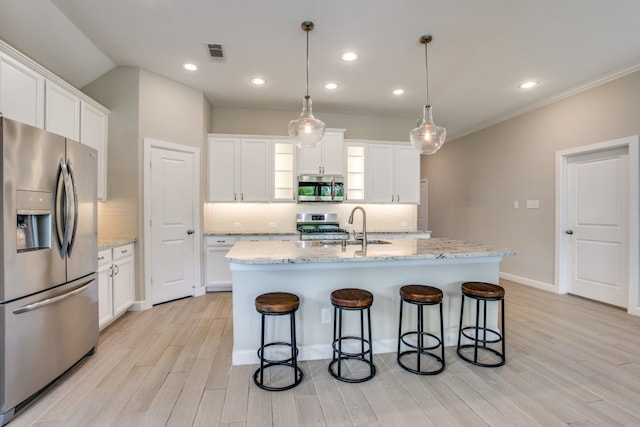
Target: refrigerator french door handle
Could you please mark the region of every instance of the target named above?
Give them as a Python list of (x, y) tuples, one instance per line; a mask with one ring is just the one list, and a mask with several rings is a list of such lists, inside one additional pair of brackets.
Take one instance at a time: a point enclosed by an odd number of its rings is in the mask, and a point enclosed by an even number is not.
[(63, 259), (67, 251), (69, 234), (68, 221), (70, 210), (70, 201), (68, 193), (68, 172), (64, 160), (60, 160), (56, 182), (54, 205), (55, 204), (54, 212), (55, 216), (56, 236), (60, 246), (59, 253)]
[(67, 166), (69, 178), (70, 195), (72, 195), (73, 210), (70, 212), (70, 216), (68, 216), (68, 222), (70, 230), (70, 235), (68, 241), (67, 253), (70, 257), (73, 249), (77, 232), (77, 228), (78, 204), (77, 189), (75, 175), (70, 161), (68, 161)]
[(50, 305), (78, 294), (86, 290), (89, 286), (95, 279), (92, 279), (83, 283), (77, 288), (71, 291), (64, 294), (49, 298), (26, 305), (18, 308), (13, 311), (13, 314), (20, 314), (38, 309), (48, 305)]

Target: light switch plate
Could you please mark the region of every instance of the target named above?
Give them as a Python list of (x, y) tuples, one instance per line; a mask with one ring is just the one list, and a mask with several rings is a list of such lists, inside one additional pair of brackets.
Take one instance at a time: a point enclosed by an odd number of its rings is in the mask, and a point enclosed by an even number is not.
[(520, 208), (519, 207), (519, 201), (515, 200), (514, 200), (513, 204), (513, 208), (516, 209)]

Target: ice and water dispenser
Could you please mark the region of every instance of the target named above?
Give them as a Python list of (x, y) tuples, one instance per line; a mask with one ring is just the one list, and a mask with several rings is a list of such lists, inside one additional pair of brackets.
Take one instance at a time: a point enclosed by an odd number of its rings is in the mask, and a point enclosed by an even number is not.
[(39, 191), (30, 191), (18, 190), (16, 200), (17, 204), (16, 208), (17, 218), (17, 253), (51, 248), (52, 193)]

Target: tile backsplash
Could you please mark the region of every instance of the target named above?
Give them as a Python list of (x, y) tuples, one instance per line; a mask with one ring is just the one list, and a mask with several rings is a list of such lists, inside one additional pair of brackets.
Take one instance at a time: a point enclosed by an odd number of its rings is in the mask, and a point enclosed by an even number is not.
[[(352, 227), (361, 228), (361, 212), (356, 213), (353, 226), (348, 224), (348, 218), (353, 208), (359, 204), (343, 203), (303, 203), (299, 204), (291, 203), (205, 203), (204, 208), (204, 231), (209, 234), (218, 232), (259, 233), (295, 233), (295, 220), (297, 212), (312, 212), (322, 213), (335, 212), (340, 215), (341, 226), (349, 230)], [(360, 204), (367, 212), (367, 231), (391, 231), (400, 232), (417, 231), (417, 206), (397, 204), (391, 205), (367, 204)]]

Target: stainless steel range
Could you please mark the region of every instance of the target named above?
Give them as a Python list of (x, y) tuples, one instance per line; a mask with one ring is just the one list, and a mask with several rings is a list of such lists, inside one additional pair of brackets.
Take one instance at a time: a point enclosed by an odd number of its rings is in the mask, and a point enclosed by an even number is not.
[(300, 234), (300, 240), (348, 240), (350, 234), (345, 230), (340, 228), (339, 217), (338, 213), (298, 213), (296, 218), (297, 230)]

